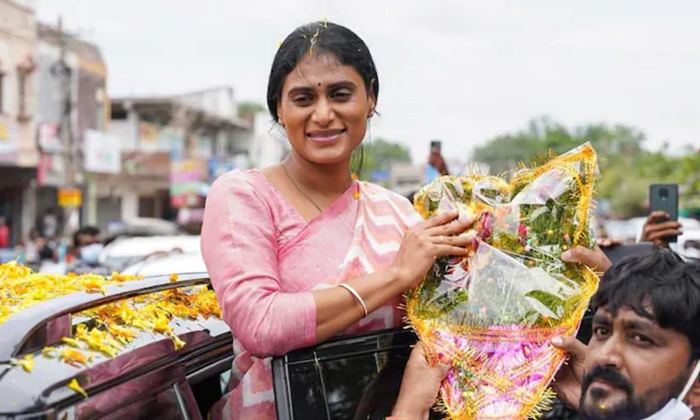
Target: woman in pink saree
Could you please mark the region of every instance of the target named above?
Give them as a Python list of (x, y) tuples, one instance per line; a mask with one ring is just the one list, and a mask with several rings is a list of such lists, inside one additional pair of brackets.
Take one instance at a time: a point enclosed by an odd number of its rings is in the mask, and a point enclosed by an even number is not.
[(235, 336), (231, 392), (214, 410), (215, 417), (243, 420), (271, 420), (276, 418), (270, 363), (271, 357), (319, 343), (341, 333), (355, 333), (401, 326), (403, 314), (398, 307), (404, 292), (419, 282), (438, 256), (465, 254), (466, 239), (454, 236), (468, 228), (468, 221), (457, 220), (457, 214), (445, 215), (423, 223), (406, 199), (376, 185), (357, 181), (351, 175), (351, 156), (366, 135), (368, 121), (374, 116), (379, 90), (379, 78), (371, 55), (365, 43), (349, 29), (324, 21), (297, 28), (282, 43), (274, 59), (268, 87), (268, 106), (275, 122), (285, 129), (292, 151), (282, 163), (262, 170), (232, 171), (214, 182), (207, 200), (202, 235), (203, 255), (225, 318)]

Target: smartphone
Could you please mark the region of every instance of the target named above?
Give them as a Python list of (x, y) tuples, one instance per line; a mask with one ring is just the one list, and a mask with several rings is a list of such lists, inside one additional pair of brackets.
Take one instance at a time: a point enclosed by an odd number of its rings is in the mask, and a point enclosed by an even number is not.
[[(660, 223), (668, 221), (678, 221), (678, 209), (679, 205), (678, 194), (678, 184), (652, 184), (650, 187), (650, 212), (659, 211), (666, 212), (669, 216), (669, 218), (657, 219), (654, 223)], [(664, 238), (668, 242), (677, 242), (677, 236)]]

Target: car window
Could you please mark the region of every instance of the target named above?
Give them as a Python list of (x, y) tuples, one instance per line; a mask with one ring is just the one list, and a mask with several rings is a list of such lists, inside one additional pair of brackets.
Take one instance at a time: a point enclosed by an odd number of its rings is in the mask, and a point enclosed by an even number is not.
[[(357, 418), (381, 419), (390, 414), (393, 403), (397, 398), (403, 371), (411, 349), (407, 349), (390, 357), (389, 352), (381, 352), (367, 355), (353, 356), (323, 362), (298, 365), (290, 367), (290, 372), (297, 386), (293, 387), (291, 398), (294, 403), (294, 419), (308, 418), (350, 420)], [(301, 401), (314, 403), (311, 404), (297, 404)]]
[[(390, 414), (399, 390), (404, 368), (416, 337), (409, 331), (401, 330), (358, 337), (350, 337), (292, 353), (273, 362), (275, 393), (280, 395), (277, 408), (281, 413), (280, 420), (320, 419), (347, 420), (361, 419), (366, 420), (383, 419)], [(287, 389), (285, 393), (278, 393), (283, 389)]]
[(228, 397), (229, 383), (231, 375), (231, 368), (223, 372), (215, 374), (207, 378), (191, 383), (190, 387), (192, 391), (202, 418), (222, 418), (218, 415), (210, 416), (211, 413), (221, 413), (226, 405)]
[(120, 404), (118, 394), (109, 395), (111, 391), (104, 393), (63, 410), (58, 413), (56, 420), (115, 420), (122, 419), (145, 420), (177, 420), (196, 419), (200, 418), (196, 413), (193, 417), (185, 402), (187, 399), (193, 400), (186, 397), (182, 387), (173, 385), (159, 392), (142, 394), (138, 399)]
[[(187, 379), (203, 418), (220, 418), (217, 414), (221, 414), (227, 400), (226, 394), (228, 393), (230, 384), (233, 358), (232, 350), (230, 346), (226, 345), (225, 351), (216, 353), (210, 352), (201, 359), (205, 363), (195, 362), (198, 367), (195, 369), (188, 369), (188, 374)], [(213, 417), (209, 416), (214, 413)]]

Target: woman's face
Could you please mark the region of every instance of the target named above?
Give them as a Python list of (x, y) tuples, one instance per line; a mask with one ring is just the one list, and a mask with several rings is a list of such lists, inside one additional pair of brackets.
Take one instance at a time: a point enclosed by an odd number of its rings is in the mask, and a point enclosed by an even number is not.
[(307, 161), (317, 164), (335, 164), (349, 161), (352, 152), (362, 141), (366, 131), (367, 121), (374, 109), (374, 98), (368, 95), (368, 89), (359, 73), (352, 66), (342, 65), (333, 54), (310, 55), (307, 54), (286, 78), (282, 90), (282, 94), (278, 106), (278, 114), (280, 122), (285, 128), (289, 140), (295, 152)]

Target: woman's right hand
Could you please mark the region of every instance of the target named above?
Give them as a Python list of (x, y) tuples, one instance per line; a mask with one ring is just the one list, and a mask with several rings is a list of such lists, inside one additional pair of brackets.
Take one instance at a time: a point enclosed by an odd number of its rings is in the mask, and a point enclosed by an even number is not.
[(407, 290), (416, 286), (423, 278), (438, 257), (451, 256), (466, 256), (468, 252), (467, 245), (471, 243), (473, 237), (467, 236), (454, 236), (462, 233), (470, 227), (474, 221), (458, 218), (458, 212), (442, 213), (429, 220), (425, 221), (406, 231), (400, 248), (392, 264), (391, 268)]

